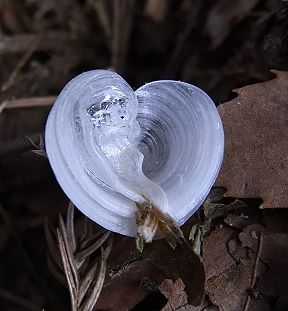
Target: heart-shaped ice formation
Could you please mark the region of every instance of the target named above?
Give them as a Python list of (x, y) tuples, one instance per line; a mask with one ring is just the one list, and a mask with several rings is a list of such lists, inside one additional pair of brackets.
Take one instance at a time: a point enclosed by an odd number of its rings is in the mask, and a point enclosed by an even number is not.
[(136, 214), (138, 205), (148, 202), (165, 214), (169, 214), (177, 226), (181, 226), (201, 205), (212, 186), (220, 168), (223, 156), (224, 140), (222, 124), (215, 105), (205, 92), (194, 86), (183, 82), (173, 81), (157, 81), (146, 84), (134, 92), (124, 79), (114, 72), (103, 70), (94, 70), (79, 75), (67, 84), (57, 99), (51, 111), (47, 122), (45, 138), (48, 157), (57, 180), (70, 200), (88, 217), (105, 228), (124, 235), (133, 236), (137, 235)]

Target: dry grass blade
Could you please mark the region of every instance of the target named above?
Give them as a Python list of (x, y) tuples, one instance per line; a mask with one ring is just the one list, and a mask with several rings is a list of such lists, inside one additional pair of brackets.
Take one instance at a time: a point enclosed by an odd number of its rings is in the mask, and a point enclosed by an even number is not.
[(75, 258), (77, 262), (82, 262), (82, 261), (93, 253), (102, 246), (105, 241), (106, 241), (110, 234), (110, 232), (108, 231), (101, 237), (97, 240), (96, 240), (94, 244), (93, 244), (89, 247), (88, 247), (82, 251), (81, 251), (77, 254)]
[(28, 47), (26, 51), (22, 57), (19, 61), (14, 69), (10, 74), (9, 78), (8, 79), (1, 87), (1, 92), (3, 92), (10, 88), (13, 84), (14, 83), (17, 76), (20, 71), (28, 61), (31, 57), (34, 52), (37, 48), (39, 44), (40, 40), (40, 37), (35, 37), (37, 38), (34, 38)]
[(97, 277), (97, 280), (93, 289), (89, 296), (82, 307), (79, 309), (82, 311), (92, 311), (98, 299), (102, 289), (104, 283), (106, 271), (106, 260), (107, 256), (106, 256), (104, 251), (102, 247), (101, 250), (101, 261), (100, 266), (99, 273)]
[(51, 257), (49, 258), (53, 259), (53, 263), (54, 261), (61, 270), (62, 266), (59, 250), (56, 246), (55, 243), (56, 233), (55, 235), (52, 231), (52, 229), (49, 225), (47, 218), (46, 217), (44, 224), (44, 228), (46, 239), (48, 246), (49, 251), (51, 255)]
[(71, 247), (71, 245), (69, 244), (66, 227), (64, 223), (63, 219), (61, 215), (59, 215), (59, 223), (62, 236), (66, 252), (68, 261), (69, 261), (70, 266), (74, 280), (74, 283), (77, 290), (78, 292), (79, 286), (79, 278), (76, 265)]
[[(101, 292), (105, 278), (106, 270), (106, 261), (112, 247), (112, 239), (109, 232), (101, 231), (95, 234), (95, 225), (93, 228), (91, 222), (84, 225), (84, 234), (80, 240), (81, 231), (77, 237), (75, 230), (74, 205), (70, 202), (65, 223), (61, 215), (59, 215), (59, 227), (54, 234), (47, 221), (45, 223), (45, 233), (50, 253), (48, 256), (48, 264), (53, 274), (61, 283), (68, 284), (71, 300), (72, 311), (77, 311), (81, 310), (86, 311), (93, 309)], [(101, 259), (99, 255), (95, 257), (94, 253), (101, 248)], [(104, 243), (107, 245), (105, 251), (102, 247)], [(99, 272), (96, 271), (99, 266)]]
[(107, 1), (103, 0), (88, 0), (88, 2), (95, 10), (97, 14), (102, 27), (105, 33), (107, 40), (107, 42), (109, 42), (111, 37), (111, 28), (110, 24), (109, 15), (107, 11), (107, 8), (105, 4)]
[(90, 269), (86, 275), (81, 283), (79, 291), (79, 296), (78, 301), (79, 305), (80, 305), (84, 297), (87, 292), (88, 289), (94, 278), (96, 270), (97, 270), (98, 262), (96, 262)]
[(0, 115), (6, 107), (7, 106), (7, 102), (4, 102), (0, 104)]
[(106, 260), (110, 254), (111, 250), (112, 250), (113, 242), (113, 237), (112, 235), (108, 241), (106, 248), (105, 247), (104, 254)]
[(93, 244), (93, 240), (94, 241), (100, 238), (107, 230), (103, 229), (94, 234), (90, 233), (91, 234), (93, 234), (89, 237), (90, 236), (86, 233), (84, 237), (85, 238), (82, 238), (79, 244), (79, 249), (81, 250), (85, 248), (89, 245)]
[(57, 234), (61, 255), (63, 266), (65, 272), (66, 278), (68, 285), (71, 299), (71, 303), (72, 311), (77, 311), (77, 297), (76, 299), (77, 291), (76, 284), (75, 284), (73, 276), (65, 246), (64, 240), (62, 235), (58, 228), (57, 230)]
[(67, 234), (69, 244), (73, 253), (76, 251), (77, 246), (75, 233), (74, 226), (74, 204), (71, 202), (70, 202), (68, 207), (66, 220)]
[(34, 142), (33, 138), (29, 137), (30, 136), (25, 136), (25, 142), (26, 140), (28, 144), (32, 145), (35, 149), (31, 150), (31, 152), (37, 155), (47, 158), (47, 156), (45, 148), (43, 136), (40, 133), (39, 136), (39, 142), (38, 144)]
[(60, 270), (56, 264), (55, 266), (55, 263), (50, 254), (49, 256), (48, 254), (47, 259), (48, 266), (53, 275), (62, 285), (67, 286), (66, 278), (62, 271), (62, 264)]

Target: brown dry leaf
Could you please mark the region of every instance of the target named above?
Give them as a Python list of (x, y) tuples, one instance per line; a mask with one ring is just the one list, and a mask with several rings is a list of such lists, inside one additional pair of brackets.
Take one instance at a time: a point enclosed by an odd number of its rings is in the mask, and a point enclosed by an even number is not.
[[(203, 261), (207, 277), (205, 289), (212, 303), (219, 307), (219, 311), (234, 311), (243, 310), (247, 297), (247, 290), (249, 290), (251, 286), (251, 282), (256, 255), (255, 251), (248, 253), (246, 248), (243, 247), (237, 238), (238, 234), (238, 230), (224, 226), (218, 226), (204, 241), (204, 254)], [(258, 304), (256, 310), (265, 310), (262, 305)], [(258, 245), (258, 240), (255, 240), (255, 245)], [(259, 270), (259, 272), (263, 270), (262, 266)]]
[(192, 305), (188, 305), (187, 299), (187, 295), (184, 290), (185, 290), (185, 286), (181, 279), (177, 279), (174, 283), (171, 279), (166, 279), (160, 284), (159, 288), (161, 292), (168, 300), (167, 304), (165, 306), (161, 311), (172, 311), (181, 308), (182, 311), (194, 310), (193, 309)]
[(288, 88), (288, 72), (282, 72), (272, 70), (277, 75), (275, 79), (262, 83), (246, 86), (240, 89), (235, 90), (239, 95), (232, 100), (219, 106), (219, 112), (222, 118), (226, 137), (225, 140), (225, 153), (224, 160), (219, 177), (216, 182), (216, 186), (220, 186), (228, 189), (225, 195), (240, 198), (250, 198), (261, 197), (263, 200), (262, 208), (279, 208), (288, 207), (287, 185), (288, 167), (288, 104), (287, 100)]
[(203, 262), (206, 276), (206, 280), (212, 279), (218, 275), (223, 273), (234, 265), (235, 263), (234, 259), (231, 257), (227, 251), (227, 246), (229, 241), (237, 237), (237, 234), (235, 230), (226, 226), (218, 226), (211, 234), (204, 239), (203, 248)]
[(224, 40), (229, 34), (232, 27), (243, 19), (248, 16), (248, 15), (257, 4), (260, 0), (245, 0), (239, 1), (221, 0), (219, 1), (215, 1), (215, 4), (209, 12), (205, 26), (205, 32), (210, 36), (212, 43), (211, 42), (212, 48), (217, 48)]
[(220, 225), (207, 237), (204, 239), (203, 250), (203, 260), (206, 276), (207, 276), (205, 290), (212, 302), (219, 307), (220, 311), (225, 310), (233, 311), (240, 310), (244, 303), (243, 293), (249, 285), (249, 276), (250, 278), (249, 270), (246, 271), (241, 263), (238, 267), (236, 262), (229, 253), (227, 248), (229, 241), (235, 239), (237, 236), (237, 231), (232, 228)]
[(159, 289), (160, 291), (168, 300), (166, 304), (160, 311), (176, 311), (174, 310), (183, 311), (217, 311), (219, 310), (217, 306), (213, 305), (207, 297), (203, 300), (202, 304), (198, 306), (193, 306), (188, 303), (187, 299), (187, 295), (185, 291), (185, 285), (180, 278), (174, 282), (170, 279), (166, 279), (160, 284)]
[(134, 239), (122, 238), (116, 242), (108, 263), (108, 270), (109, 278), (107, 278), (102, 292), (97, 303), (97, 309), (120, 310), (129, 310), (144, 299), (149, 292), (145, 291), (142, 285), (144, 280), (148, 279), (155, 284), (158, 291), (158, 285), (165, 279), (171, 279), (175, 281), (180, 278), (185, 286), (185, 291), (188, 297), (188, 303), (196, 305), (201, 304), (204, 294), (204, 288), (205, 276), (202, 262), (198, 256), (186, 245), (178, 245), (174, 251), (165, 240), (161, 240), (153, 241), (152, 245), (147, 245), (142, 255), (135, 251), (135, 243)]
[(206, 276), (207, 276), (205, 289), (211, 302), (219, 307), (219, 311), (228, 311), (249, 310), (258, 311), (281, 310), (288, 310), (288, 301), (287, 297), (288, 285), (288, 270), (287, 266), (288, 258), (288, 210), (266, 210), (264, 213), (263, 224), (259, 223), (255, 223), (247, 226), (239, 234), (239, 229), (222, 225), (218, 226), (204, 239), (203, 260)]

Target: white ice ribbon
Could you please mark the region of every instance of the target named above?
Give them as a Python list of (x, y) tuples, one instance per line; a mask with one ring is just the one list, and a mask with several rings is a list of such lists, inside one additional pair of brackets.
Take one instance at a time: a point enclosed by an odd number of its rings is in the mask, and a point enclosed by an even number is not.
[(150, 202), (164, 213), (169, 213), (177, 225), (181, 225), (199, 208), (212, 186), (220, 168), (223, 156), (224, 140), (222, 124), (215, 105), (205, 92), (194, 86), (183, 82), (173, 81), (157, 81), (146, 84), (134, 92), (124, 79), (114, 72), (103, 70), (94, 70), (79, 75), (67, 84), (57, 99), (50, 113), (46, 126), (45, 140), (48, 157), (57, 180), (68, 197), (89, 218), (109, 230), (130, 236), (136, 236), (136, 203)]

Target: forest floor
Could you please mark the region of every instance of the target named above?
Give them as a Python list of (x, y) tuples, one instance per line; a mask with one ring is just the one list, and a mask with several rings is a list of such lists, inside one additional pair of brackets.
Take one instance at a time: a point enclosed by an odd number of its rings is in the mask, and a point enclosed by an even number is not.
[[(100, 68), (116, 70), (135, 89), (147, 82), (163, 79), (181, 80), (198, 86), (207, 92), (218, 106), (227, 136), (227, 154), (216, 186), (199, 212), (182, 228), (188, 240), (190, 234), (195, 253), (189, 253), (182, 247), (174, 252), (158, 240), (141, 255), (136, 251), (134, 239), (115, 235), (111, 253), (107, 262), (107, 272), (103, 290), (94, 310), (221, 310), (225, 311), (250, 310), (288, 310), (288, 200), (287, 173), (288, 127), (287, 123), (288, 71), (288, 2), (277, 0), (190, 0), (40, 0), (1, 0), (0, 5), (0, 266), (0, 311), (29, 310), (71, 310), (68, 287), (57, 281), (52, 272), (44, 230), (46, 219), (52, 229), (57, 226), (59, 213), (65, 215), (69, 202), (58, 185), (46, 158), (41, 156), (41, 142), (47, 117), (56, 97), (67, 82), (83, 71)], [(74, 212), (77, 231), (81, 229), (86, 221), (80, 212)], [(252, 137), (262, 131), (261, 145), (254, 148), (257, 141)], [(240, 187), (244, 177), (249, 181), (244, 190)], [(101, 230), (95, 224), (92, 232)], [(254, 105), (254, 101), (259, 101), (261, 106)], [(232, 91), (239, 88), (238, 94)]]

